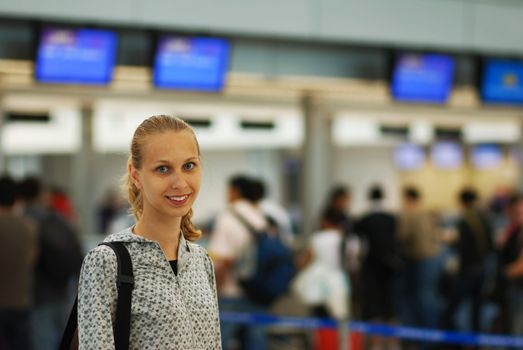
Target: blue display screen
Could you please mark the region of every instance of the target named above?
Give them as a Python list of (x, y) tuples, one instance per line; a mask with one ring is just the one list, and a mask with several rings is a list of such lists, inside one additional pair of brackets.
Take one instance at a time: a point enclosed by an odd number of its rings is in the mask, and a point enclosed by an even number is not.
[(496, 103), (523, 104), (523, 62), (519, 61), (496, 59), (491, 59), (486, 62), (484, 67), (481, 91), (482, 98), (485, 102)]
[(165, 36), (159, 39), (154, 65), (154, 85), (159, 88), (214, 92), (219, 91), (223, 88), (226, 72), (227, 74), (229, 51), (229, 42), (220, 38), (213, 38)]
[(397, 167), (401, 170), (415, 170), (419, 168), (424, 165), (425, 159), (425, 153), (423, 147), (419, 145), (406, 143), (396, 146), (394, 153), (394, 162)]
[(395, 66), (392, 75), (391, 89), (392, 95), (396, 100), (410, 102), (444, 103), (448, 97), (452, 87), (454, 68), (454, 61), (450, 56), (442, 55), (436, 55), (402, 54), (397, 57)]
[(499, 145), (489, 144), (483, 144), (474, 146), (471, 151), (471, 161), (474, 166), (479, 169), (488, 169), (497, 168), (501, 163), (503, 159), (503, 153), (501, 148)]
[(442, 141), (436, 143), (432, 145), (431, 150), (431, 159), (434, 165), (438, 168), (447, 170), (456, 169), (462, 166), (463, 160), (463, 155), (462, 148), (460, 144), (456, 142), (446, 141)]
[(52, 83), (91, 84), (105, 85), (111, 81), (115, 62), (117, 39), (116, 34), (110, 31), (86, 29), (63, 29), (47, 28), (42, 31), (36, 59), (35, 74), (36, 79), (41, 82)]

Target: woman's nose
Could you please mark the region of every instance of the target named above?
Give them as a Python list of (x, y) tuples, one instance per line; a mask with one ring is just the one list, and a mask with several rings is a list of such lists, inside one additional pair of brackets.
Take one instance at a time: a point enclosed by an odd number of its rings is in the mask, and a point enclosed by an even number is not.
[(185, 187), (187, 183), (184, 178), (183, 175), (177, 172), (174, 172), (172, 178), (171, 188), (180, 189)]

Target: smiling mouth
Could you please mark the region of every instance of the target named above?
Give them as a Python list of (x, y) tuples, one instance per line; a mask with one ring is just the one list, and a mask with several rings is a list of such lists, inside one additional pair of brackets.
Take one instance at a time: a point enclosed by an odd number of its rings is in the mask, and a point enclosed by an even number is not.
[(190, 196), (190, 194), (185, 194), (187, 195), (177, 196), (166, 196), (167, 199), (172, 203), (176, 205), (181, 205), (185, 204)]

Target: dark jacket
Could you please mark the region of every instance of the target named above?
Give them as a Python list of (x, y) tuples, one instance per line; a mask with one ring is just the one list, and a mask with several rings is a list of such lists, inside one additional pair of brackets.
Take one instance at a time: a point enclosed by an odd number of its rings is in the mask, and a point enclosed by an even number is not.
[(367, 244), (368, 251), (364, 261), (364, 267), (369, 266), (394, 271), (400, 268), (401, 262), (398, 252), (396, 235), (397, 223), (395, 216), (386, 212), (376, 211), (365, 215), (355, 223), (355, 231)]
[(483, 268), (486, 257), (493, 253), (494, 246), (493, 245), (492, 230), (485, 216), (479, 210), (473, 209), (468, 209), (463, 212), (462, 216), (458, 222), (458, 230), (459, 236), (455, 246), (460, 260), (460, 271), (464, 272), (471, 269)]

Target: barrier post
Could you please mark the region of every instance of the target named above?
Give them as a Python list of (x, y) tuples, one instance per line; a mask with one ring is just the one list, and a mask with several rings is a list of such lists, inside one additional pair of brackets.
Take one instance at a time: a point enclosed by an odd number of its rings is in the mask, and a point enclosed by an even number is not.
[(350, 323), (348, 319), (346, 319), (338, 322), (338, 342), (339, 344), (338, 349), (341, 350), (351, 350), (350, 337)]

